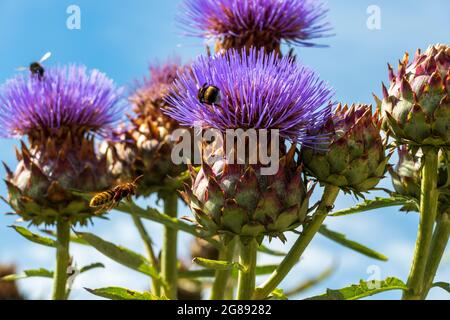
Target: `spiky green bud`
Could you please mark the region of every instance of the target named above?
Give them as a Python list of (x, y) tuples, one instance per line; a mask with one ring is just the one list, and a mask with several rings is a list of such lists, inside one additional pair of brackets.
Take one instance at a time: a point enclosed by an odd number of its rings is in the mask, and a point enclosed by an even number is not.
[(397, 75), (389, 64), (389, 75), (390, 85), (388, 89), (383, 83), (383, 100), (376, 98), (378, 106), (382, 111), (383, 123), (383, 129), (400, 143), (419, 146), (427, 145), (441, 147), (450, 145), (450, 101), (449, 97), (450, 91), (450, 46), (442, 44), (438, 44), (429, 47), (424, 54), (419, 49), (410, 65), (407, 52), (399, 65)]
[(309, 194), (306, 189), (305, 183), (302, 177), (302, 167), (294, 158), (297, 149), (293, 146), (289, 152), (279, 160), (279, 171), (274, 175), (261, 175), (260, 170), (257, 165), (250, 165), (228, 164), (224, 161), (218, 161), (211, 167), (205, 162), (198, 173), (192, 170), (192, 188), (188, 188), (182, 195), (192, 210), (199, 225), (210, 235), (221, 234), (239, 235), (242, 239), (249, 238), (261, 238), (266, 235), (284, 240), (284, 232), (295, 228), (304, 222), (307, 213)]
[(338, 105), (337, 109), (323, 126), (314, 130), (312, 134), (324, 136), (323, 141), (312, 146), (306, 146), (302, 148), (302, 160), (308, 173), (322, 183), (336, 186), (345, 191), (352, 191), (358, 194), (369, 190), (376, 186), (384, 175), (389, 157), (385, 155), (385, 145), (380, 134), (380, 127), (381, 123), (378, 117), (378, 113), (372, 114), (371, 106), (365, 105), (352, 105), (351, 107)]

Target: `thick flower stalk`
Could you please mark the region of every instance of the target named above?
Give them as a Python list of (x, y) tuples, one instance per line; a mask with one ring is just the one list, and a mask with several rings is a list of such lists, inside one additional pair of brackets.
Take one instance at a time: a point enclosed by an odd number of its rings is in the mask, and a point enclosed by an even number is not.
[[(437, 179), (438, 195), (438, 200), (436, 220), (436, 226), (433, 232), (428, 256), (424, 258), (426, 265), (424, 273), (423, 283), (420, 290), (415, 297), (425, 299), (433, 283), (434, 278), (445, 251), (450, 233), (450, 174), (448, 158), (448, 152), (441, 150), (438, 156), (438, 175)], [(417, 152), (414, 156), (404, 145), (398, 149), (399, 161), (396, 167), (390, 169), (390, 172), (395, 191), (404, 196), (413, 198), (420, 202), (421, 196), (421, 183), (422, 152)], [(417, 211), (416, 207), (403, 206), (402, 210), (411, 211)]]
[(311, 133), (315, 135), (327, 136), (327, 138), (311, 147), (303, 147), (302, 152), (302, 158), (307, 172), (321, 183), (336, 186), (346, 192), (353, 192), (360, 194), (369, 190), (376, 186), (383, 177), (387, 169), (387, 164), (389, 157), (385, 157), (386, 145), (381, 136), (380, 131), (381, 121), (376, 111), (374, 115), (369, 105), (352, 105), (351, 107), (339, 105), (333, 115), (329, 117), (325, 124)]
[[(329, 108), (324, 107), (332, 95), (331, 90), (310, 70), (296, 64), (289, 58), (278, 58), (276, 53), (266, 54), (253, 48), (248, 56), (237, 50), (230, 50), (225, 54), (218, 54), (212, 57), (201, 57), (192, 64), (191, 71), (183, 74), (175, 81), (173, 90), (167, 101), (173, 106), (166, 112), (185, 126), (200, 126), (205, 129), (212, 128), (219, 130), (226, 137), (225, 132), (230, 129), (277, 129), (283, 143), (287, 139), (295, 142), (314, 143), (323, 137), (306, 137), (305, 133), (313, 127), (320, 126), (329, 113)], [(244, 164), (234, 163), (231, 158), (226, 157), (210, 165), (205, 161), (199, 172), (192, 170), (192, 186), (183, 194), (198, 223), (208, 235), (226, 234), (240, 238), (242, 264), (247, 265), (246, 271), (240, 275), (238, 297), (242, 299), (251, 298), (254, 285), (254, 270), (257, 244), (264, 236), (284, 238), (283, 233), (299, 226), (305, 221), (307, 212), (309, 195), (302, 174), (302, 167), (298, 160), (295, 144), (287, 152), (282, 142), (278, 161), (278, 170), (272, 175), (262, 175), (261, 163), (250, 164), (247, 160)], [(204, 84), (212, 85), (220, 91), (220, 102), (211, 104), (203, 102), (199, 98), (199, 92)], [(250, 150), (251, 154), (259, 150)]]
[(327, 10), (322, 2), (310, 0), (250, 0), (246, 1), (234, 0), (184, 0), (181, 14), (178, 18), (180, 24), (186, 31), (187, 35), (214, 39), (216, 43), (216, 52), (232, 48), (237, 49), (254, 47), (259, 48), (265, 48), (266, 52), (274, 51), (281, 54), (281, 42), (303, 46), (316, 46), (312, 40), (328, 36), (331, 29), (330, 24), (325, 21)]
[(84, 225), (96, 215), (95, 210), (91, 208), (86, 200), (74, 191), (90, 192), (102, 190), (110, 185), (106, 169), (106, 159), (98, 156), (94, 147), (94, 135), (108, 135), (116, 121), (120, 118), (123, 108), (119, 102), (121, 93), (107, 76), (96, 70), (89, 71), (83, 66), (73, 66), (49, 68), (43, 77), (19, 75), (2, 86), (0, 97), (0, 111), (2, 115), (0, 122), (0, 131), (4, 137), (28, 137), (29, 147), (22, 142), (21, 150), (17, 151), (18, 165), (14, 172), (6, 167), (7, 174), (6, 181), (9, 196), (8, 203), (22, 219), (36, 225), (57, 225), (58, 244), (53, 297), (58, 300), (66, 298), (67, 268), (69, 264), (69, 241), (70, 225)]
[(161, 196), (173, 193), (177, 186), (173, 179), (186, 170), (185, 166), (175, 165), (171, 159), (171, 153), (174, 142), (170, 140), (172, 132), (179, 127), (178, 122), (165, 115), (163, 111), (168, 107), (164, 99), (172, 83), (177, 77), (177, 73), (187, 69), (174, 60), (164, 64), (150, 66), (150, 77), (145, 79), (130, 97), (130, 101), (133, 106), (133, 113), (128, 115), (130, 124), (120, 133), (119, 141), (114, 141), (108, 144), (107, 153), (109, 171), (120, 181), (130, 181), (139, 176), (144, 175), (139, 184), (138, 195), (147, 197), (152, 193), (157, 193)]

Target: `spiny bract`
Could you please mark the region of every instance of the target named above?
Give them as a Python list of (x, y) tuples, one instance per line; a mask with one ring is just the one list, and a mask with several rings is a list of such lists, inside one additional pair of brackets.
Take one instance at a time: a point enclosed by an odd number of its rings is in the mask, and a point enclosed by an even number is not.
[(228, 164), (224, 161), (218, 161), (211, 167), (204, 163), (198, 174), (192, 173), (193, 180), (192, 188), (188, 188), (182, 195), (194, 214), (197, 221), (203, 228), (207, 234), (227, 234), (238, 235), (244, 238), (261, 238), (266, 235), (284, 240), (284, 232), (295, 228), (304, 222), (307, 212), (309, 195), (302, 177), (302, 167), (294, 158), (297, 149), (293, 146), (288, 153), (279, 160), (280, 164), (278, 172), (274, 175), (261, 175), (258, 166), (247, 166), (236, 164)]
[(306, 146), (302, 148), (302, 158), (306, 171), (322, 183), (336, 186), (345, 191), (353, 191), (359, 194), (367, 191), (376, 186), (386, 171), (386, 167), (389, 157), (385, 156), (385, 145), (380, 134), (380, 121), (377, 112), (372, 115), (371, 106), (365, 105), (352, 105), (351, 107), (339, 105), (335, 112), (321, 128), (310, 133), (314, 135), (320, 135), (324, 137), (323, 141), (312, 146)]
[(419, 146), (427, 146), (450, 147), (450, 46), (442, 44), (431, 45), (423, 54), (419, 49), (410, 65), (407, 53), (399, 64), (398, 74), (394, 74), (393, 68), (389, 65), (389, 74), (390, 86), (388, 90), (383, 83), (383, 100), (381, 101), (376, 97), (378, 107), (381, 108), (384, 121), (383, 128), (399, 142)]

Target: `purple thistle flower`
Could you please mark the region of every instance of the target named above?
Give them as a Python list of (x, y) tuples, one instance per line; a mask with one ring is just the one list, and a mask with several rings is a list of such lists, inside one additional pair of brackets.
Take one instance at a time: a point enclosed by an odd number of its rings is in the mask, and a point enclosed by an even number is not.
[(61, 130), (67, 130), (73, 134), (82, 134), (90, 132), (102, 135), (107, 135), (116, 121), (120, 119), (124, 110), (124, 105), (119, 102), (121, 98), (122, 90), (116, 88), (114, 82), (105, 75), (97, 70), (88, 71), (85, 66), (70, 65), (62, 67), (48, 68), (43, 79), (39, 79), (36, 75), (19, 75), (7, 81), (0, 89), (0, 111), (3, 115), (0, 119), (0, 133), (3, 137), (24, 136), (30, 136), (34, 137), (41, 136), (46, 138), (54, 136)]
[(308, 40), (329, 36), (328, 32), (331, 31), (331, 26), (324, 19), (328, 11), (322, 2), (317, 0), (189, 0), (185, 0), (182, 7), (182, 13), (178, 17), (181, 26), (187, 31), (186, 35), (210, 38), (232, 39), (240, 37), (241, 41), (233, 41), (235, 49), (242, 47), (244, 42), (249, 42), (258, 47), (264, 47), (268, 41), (274, 41), (278, 44), (282, 41), (303, 46), (316, 46)]
[[(279, 129), (280, 136), (291, 140), (306, 143), (314, 143), (319, 137), (308, 137), (304, 134), (308, 129), (321, 125), (330, 113), (330, 107), (323, 106), (331, 99), (333, 92), (313, 71), (295, 63), (288, 57), (278, 58), (277, 53), (266, 54), (261, 50), (251, 49), (248, 56), (242, 52), (232, 49), (225, 54), (217, 54), (211, 57), (200, 56), (191, 66), (191, 71), (179, 75), (167, 100), (172, 107), (167, 110), (167, 114), (185, 126), (199, 126), (217, 128), (223, 132), (227, 129)], [(221, 101), (218, 106), (199, 102), (198, 92), (205, 84), (217, 87), (221, 93)]]
[[(167, 94), (178, 73), (184, 71), (186, 67), (180, 64), (180, 58), (173, 58), (164, 63), (154, 63), (149, 66), (149, 76), (144, 78), (143, 81), (136, 81), (134, 91), (130, 99), (134, 104), (140, 107), (148, 107), (148, 103), (151, 102), (157, 105), (152, 107), (159, 107), (159, 101), (163, 99)], [(142, 111), (141, 109), (136, 111)]]

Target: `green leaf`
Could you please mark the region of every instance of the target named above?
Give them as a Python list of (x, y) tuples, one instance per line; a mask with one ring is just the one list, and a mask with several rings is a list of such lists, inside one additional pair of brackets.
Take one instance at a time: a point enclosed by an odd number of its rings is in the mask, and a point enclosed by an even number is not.
[[(215, 271), (217, 270), (211, 269), (200, 269), (202, 270), (198, 270), (180, 271), (178, 275), (179, 277), (180, 278), (190, 279), (201, 278), (210, 278), (215, 277)], [(256, 275), (265, 275), (270, 274), (279, 266), (277, 265), (264, 265), (260, 266), (256, 266)], [(238, 270), (234, 269), (232, 273), (232, 277), (237, 277), (238, 274)]]
[(255, 272), (257, 276), (260, 275), (265, 275), (270, 274), (275, 270), (277, 269), (278, 265), (260, 265), (262, 266), (257, 266)]
[[(83, 245), (89, 245), (89, 243), (75, 235), (76, 234), (71, 233), (70, 238), (70, 240), (71, 242)], [(48, 235), (50, 235), (56, 238), (56, 233), (52, 230), (46, 230), (44, 229), (40, 231)]]
[(362, 279), (358, 285), (353, 285), (337, 290), (327, 289), (327, 292), (324, 294), (312, 297), (306, 300), (355, 300), (363, 298), (377, 294), (383, 292), (393, 290), (406, 290), (407, 286), (400, 280), (393, 277), (389, 277), (382, 281), (372, 280), (374, 281), (363, 281)]
[(93, 263), (83, 267), (80, 270), (80, 274), (91, 270), (93, 269), (100, 268), (105, 268), (105, 267), (102, 263), (96, 262), (98, 263)]
[[(0, 278), (0, 280), (7, 281), (12, 281), (24, 279), (34, 277), (38, 277), (53, 278), (54, 273), (53, 271), (42, 268), (38, 269), (35, 269), (25, 270), (20, 274), (14, 274), (8, 275), (2, 278)], [(104, 268), (105, 266), (101, 263), (95, 263), (85, 266), (80, 269), (80, 274), (96, 268)]]
[(322, 225), (319, 230), (319, 233), (328, 238), (350, 249), (367, 256), (375, 259), (383, 261), (387, 261), (388, 257), (354, 241), (347, 239), (345, 235), (331, 230), (324, 225)]
[(235, 270), (245, 271), (246, 269), (244, 266), (236, 262), (221, 261), (215, 260), (206, 259), (199, 257), (193, 258), (193, 262), (199, 265), (209, 269), (220, 270), (230, 270), (237, 269)]
[(21, 274), (12, 274), (1, 278), (2, 281), (12, 281), (19, 280), (27, 278), (35, 277), (39, 277), (52, 278), (53, 276), (53, 271), (52, 271), (42, 268), (38, 269), (34, 269), (26, 270)]
[(445, 282), (435, 282), (437, 283), (433, 283), (432, 287), (437, 287), (441, 288), (449, 293), (450, 293), (450, 284)]
[(51, 247), (56, 247), (58, 243), (54, 240), (50, 238), (44, 237), (34, 233), (27, 229), (23, 227), (17, 226), (11, 225), (13, 226), (9, 226), (12, 228), (22, 236), (32, 242), (46, 246)]
[(275, 256), (279, 256), (282, 257), (286, 256), (286, 253), (284, 252), (279, 251), (271, 249), (267, 247), (262, 244), (261, 244), (258, 249), (258, 251), (263, 253)]
[(164, 225), (171, 228), (188, 233), (196, 237), (199, 237), (205, 239), (219, 249), (222, 247), (222, 244), (218, 241), (210, 237), (204, 235), (200, 229), (195, 226), (182, 221), (178, 219), (159, 212), (159, 211), (153, 208), (148, 207), (146, 210), (138, 206), (133, 202), (126, 201), (128, 202), (122, 202), (116, 209), (116, 210), (130, 214), (134, 214), (140, 218), (150, 220)]
[(107, 287), (103, 288), (95, 289), (84, 288), (89, 292), (97, 296), (113, 300), (160, 300), (159, 298), (148, 292), (139, 292), (124, 288), (118, 287)]
[(389, 198), (385, 198), (377, 197), (373, 200), (367, 200), (354, 206), (349, 208), (336, 211), (329, 215), (334, 217), (341, 216), (348, 215), (356, 213), (363, 212), (380, 208), (395, 206), (406, 205), (411, 205), (418, 206), (417, 201), (413, 199), (408, 198), (398, 195)]
[(128, 249), (114, 244), (110, 242), (106, 241), (95, 235), (90, 233), (77, 233), (77, 235), (87, 242), (96, 249), (103, 254), (113, 260), (127, 267), (150, 276), (155, 279), (161, 280), (159, 273), (152, 267), (145, 257)]

